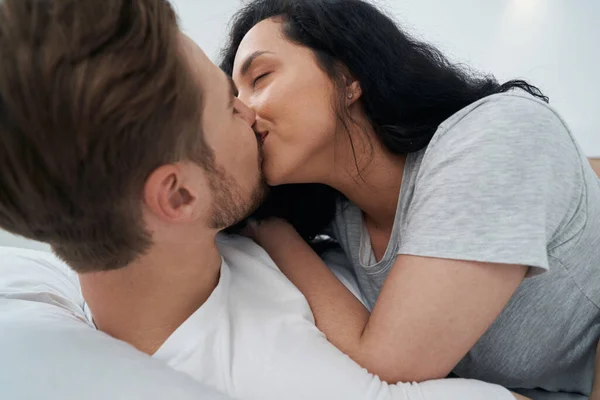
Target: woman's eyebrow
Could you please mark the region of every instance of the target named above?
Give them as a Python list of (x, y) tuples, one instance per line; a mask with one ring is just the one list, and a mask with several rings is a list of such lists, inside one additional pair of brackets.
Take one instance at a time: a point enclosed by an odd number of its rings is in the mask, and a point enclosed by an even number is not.
[(246, 74), (250, 68), (255, 59), (265, 54), (274, 54), (273, 52), (267, 51), (256, 51), (249, 56), (248, 56), (244, 62), (243, 63), (240, 72), (242, 76)]

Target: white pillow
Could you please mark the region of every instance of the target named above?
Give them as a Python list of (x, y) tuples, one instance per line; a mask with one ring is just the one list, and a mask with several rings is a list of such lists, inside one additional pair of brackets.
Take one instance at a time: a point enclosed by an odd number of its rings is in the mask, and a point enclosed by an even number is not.
[(190, 377), (171, 368), (128, 345), (94, 329), (86, 318), (83, 309), (83, 300), (76, 275), (50, 253), (27, 250), (0, 247), (0, 399), (13, 400), (55, 399), (59, 400), (98, 400), (102, 399), (119, 400), (164, 400), (168, 399), (223, 400), (227, 397), (219, 394), (195, 381)]

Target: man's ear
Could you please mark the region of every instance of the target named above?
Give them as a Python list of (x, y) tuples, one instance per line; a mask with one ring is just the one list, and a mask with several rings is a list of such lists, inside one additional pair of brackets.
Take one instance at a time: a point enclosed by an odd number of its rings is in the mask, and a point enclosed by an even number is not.
[(152, 213), (161, 220), (174, 222), (179, 221), (187, 221), (195, 218), (195, 211), (198, 199), (196, 191), (186, 180), (186, 175), (183, 170), (182, 165), (174, 164), (168, 164), (160, 167), (153, 171), (145, 183), (144, 192), (144, 202)]

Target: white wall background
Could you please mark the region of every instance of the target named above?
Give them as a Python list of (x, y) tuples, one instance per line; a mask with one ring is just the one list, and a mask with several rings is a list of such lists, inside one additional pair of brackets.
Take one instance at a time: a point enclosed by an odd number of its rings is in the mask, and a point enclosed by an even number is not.
[[(374, 0), (413, 34), (440, 47), (453, 60), (466, 63), (477, 69), (494, 74), (500, 80), (524, 78), (539, 86), (551, 98), (551, 102), (566, 120), (587, 155), (600, 157), (600, 26), (600, 0)], [(180, 16), (184, 30), (198, 43), (213, 60), (217, 61), (219, 50), (224, 43), (230, 17), (243, 1), (239, 0), (172, 0)], [(24, 246), (37, 248), (46, 246), (16, 238), (0, 231), (0, 245)]]

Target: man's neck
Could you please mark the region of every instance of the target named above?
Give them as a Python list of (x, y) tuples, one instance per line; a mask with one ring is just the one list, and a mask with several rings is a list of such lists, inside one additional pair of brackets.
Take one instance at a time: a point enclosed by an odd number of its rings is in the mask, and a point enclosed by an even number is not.
[(116, 338), (129, 343), (145, 353), (153, 354), (178, 327), (206, 301), (217, 285), (220, 276), (221, 260), (213, 235), (201, 241), (155, 244), (149, 252), (127, 267), (113, 271), (84, 274), (79, 277), (84, 297), (93, 314), (94, 322), (98, 328)]

